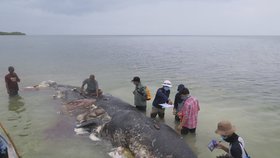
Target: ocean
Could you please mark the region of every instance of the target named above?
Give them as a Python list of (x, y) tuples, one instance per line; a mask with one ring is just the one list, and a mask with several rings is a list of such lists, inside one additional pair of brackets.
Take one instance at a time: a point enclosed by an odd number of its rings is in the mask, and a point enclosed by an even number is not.
[[(57, 133), (52, 131), (59, 120), (68, 118), (58, 114), (57, 100), (52, 99), (53, 92), (48, 90), (32, 91), (23, 91), (23, 87), (35, 85), (46, 80), (53, 80), (60, 84), (81, 86), (82, 81), (91, 74), (95, 74), (100, 86), (105, 93), (109, 93), (133, 105), (133, 85), (130, 81), (135, 76), (140, 76), (143, 84), (149, 87), (153, 96), (164, 80), (168, 79), (172, 82), (171, 99), (174, 100), (178, 84), (185, 84), (190, 90), (191, 94), (199, 100), (201, 110), (199, 114), (197, 131), (196, 135), (188, 135), (183, 138), (200, 158), (214, 158), (224, 152), (219, 150), (209, 151), (206, 145), (213, 139), (221, 140), (214, 132), (220, 120), (230, 120), (237, 128), (237, 132), (245, 141), (247, 151), (253, 158), (276, 157), (280, 155), (280, 61), (280, 36), (89, 36), (54, 36), (0, 36), (0, 71), (1, 75), (0, 94), (0, 119), (10, 133), (24, 158), (31, 158), (84, 157), (107, 158), (112, 146), (107, 142), (93, 142), (84, 137), (72, 135), (64, 135), (62, 131)], [(7, 68), (12, 64), (21, 80), (20, 85), (20, 99), (10, 99), (6, 93), (4, 77), (8, 72)], [(164, 122), (173, 128), (175, 127), (174, 118), (172, 114), (172, 109), (167, 109)], [(147, 117), (149, 115), (152, 101), (148, 101)]]

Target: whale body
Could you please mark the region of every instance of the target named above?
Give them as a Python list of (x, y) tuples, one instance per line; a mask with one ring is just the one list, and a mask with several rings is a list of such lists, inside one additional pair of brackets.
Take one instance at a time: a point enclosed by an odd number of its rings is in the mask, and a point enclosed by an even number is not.
[[(77, 126), (87, 128), (91, 130), (90, 132), (97, 131), (91, 129), (103, 127), (98, 132), (98, 136), (104, 139), (109, 139), (114, 147), (118, 147), (120, 146), (129, 149), (133, 153), (135, 157), (140, 158), (195, 158), (197, 157), (191, 149), (182, 138), (179, 134), (175, 132), (172, 128), (165, 124), (157, 121), (153, 119), (146, 116), (131, 105), (109, 94), (104, 94), (95, 100), (93, 107), (104, 109), (106, 112), (106, 116), (109, 116), (110, 119), (107, 118), (106, 121), (102, 121), (100, 117), (80, 124)], [(62, 90), (65, 95), (64, 102), (72, 102), (76, 100), (87, 99), (91, 99), (78, 93), (77, 87), (58, 85), (58, 89)], [(78, 113), (74, 113), (74, 116), (78, 116)], [(89, 111), (88, 106), (83, 112), (87, 110)]]

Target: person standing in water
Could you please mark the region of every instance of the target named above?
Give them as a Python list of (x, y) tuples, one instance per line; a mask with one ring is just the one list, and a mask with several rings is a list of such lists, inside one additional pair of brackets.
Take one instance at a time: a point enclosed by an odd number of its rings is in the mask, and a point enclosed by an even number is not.
[(146, 96), (147, 94), (146, 93), (145, 86), (142, 85), (139, 77), (135, 76), (131, 82), (135, 85), (135, 90), (133, 91), (134, 97), (134, 103), (137, 109), (141, 111), (146, 111), (147, 102), (146, 97), (148, 96)]
[(19, 95), (18, 94), (19, 89), (18, 84), (19, 81), (20, 83), (20, 80), (16, 73), (14, 72), (15, 70), (13, 66), (9, 66), (11, 67), (8, 67), (9, 74), (8, 74), (5, 76), (5, 80), (7, 92), (8, 93), (10, 97), (15, 96)]
[(177, 114), (181, 109), (183, 106), (183, 100), (181, 98), (181, 91), (186, 87), (182, 84), (181, 84), (179, 85), (178, 86), (177, 91), (178, 91), (176, 95), (175, 94), (174, 104), (173, 113), (175, 116), (175, 121), (179, 122), (180, 120), (179, 116)]
[(218, 142), (217, 147), (215, 148), (224, 150), (229, 156), (229, 157), (236, 158), (250, 158), (250, 157), (245, 149), (245, 145), (244, 140), (240, 136), (235, 133), (236, 129), (235, 128), (231, 123), (231, 122), (224, 120), (225, 121), (220, 121), (217, 126), (217, 128), (215, 131), (216, 134), (220, 135), (223, 140), (228, 143), (229, 143), (229, 147), (226, 146), (221, 143), (223, 142)]
[(197, 99), (195, 97), (191, 96), (189, 90), (186, 88), (184, 88), (181, 92), (181, 98), (183, 101), (183, 106), (181, 110), (178, 115), (182, 118), (179, 126), (177, 128), (181, 130), (181, 134), (183, 135), (187, 135), (190, 131), (190, 133), (195, 133), (196, 131), (198, 117), (198, 113), (200, 109), (199, 103)]
[(153, 101), (152, 105), (153, 105), (151, 113), (151, 118), (155, 118), (158, 114), (160, 118), (163, 119), (165, 114), (165, 110), (160, 104), (168, 103), (168, 104), (172, 105), (172, 101), (169, 98), (170, 93), (170, 89), (172, 86), (171, 82), (169, 80), (165, 80), (163, 84), (162, 83), (162, 87), (157, 90), (156, 95)]

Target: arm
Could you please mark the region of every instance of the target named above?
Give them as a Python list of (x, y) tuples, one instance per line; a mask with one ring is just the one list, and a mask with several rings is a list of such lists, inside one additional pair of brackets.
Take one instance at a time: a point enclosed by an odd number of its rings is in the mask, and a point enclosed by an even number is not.
[(146, 100), (147, 95), (146, 92), (146, 87), (142, 86), (139, 90), (140, 90), (140, 94), (142, 95), (142, 99), (145, 100)]
[(216, 148), (224, 150), (226, 153), (229, 153), (229, 148), (224, 145), (220, 142), (219, 142)]
[(177, 93), (175, 96), (174, 102), (173, 115), (176, 115), (178, 106), (178, 102), (180, 95)]
[(84, 80), (81, 87), (81, 93), (85, 92), (84, 91), (84, 87), (86, 84), (86, 80)]
[(5, 76), (5, 81), (6, 85), (7, 93), (10, 94), (8, 82), (10, 82), (7, 80), (10, 80), (6, 77)]
[(135, 89), (135, 94), (137, 92), (138, 93), (144, 97), (146, 97), (146, 92), (145, 88), (147, 88), (142, 86), (140, 87), (136, 86)]
[(187, 113), (189, 113), (185, 110), (187, 110), (185, 103), (184, 105), (180, 111), (182, 118), (180, 123), (178, 127), (178, 129), (182, 129), (183, 125), (186, 123), (187, 117)]
[(98, 82), (96, 80), (96, 96), (98, 99), (99, 96), (99, 92), (98, 94), (99, 90)]
[(182, 120), (179, 125), (179, 129), (182, 129), (183, 126), (186, 122), (186, 115), (183, 114), (183, 116)]
[(20, 82), (20, 80), (17, 74), (15, 73), (14, 73), (16, 77), (17, 82)]
[(174, 104), (174, 109), (177, 109), (178, 107), (178, 102), (180, 95), (178, 93), (175, 95)]

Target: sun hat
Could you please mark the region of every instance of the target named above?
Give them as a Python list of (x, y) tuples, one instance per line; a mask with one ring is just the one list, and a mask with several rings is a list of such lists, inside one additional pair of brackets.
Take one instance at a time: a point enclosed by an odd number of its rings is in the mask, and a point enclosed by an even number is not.
[(136, 76), (130, 81), (135, 82), (140, 82), (140, 78), (137, 76)]
[(236, 130), (235, 126), (232, 125), (231, 122), (227, 121), (223, 120), (225, 121), (220, 121), (217, 126), (217, 130), (216, 128), (215, 133), (221, 135), (228, 136), (232, 135), (235, 131)]
[(172, 85), (171, 82), (169, 80), (165, 80), (162, 85), (163, 86), (170, 87), (171, 89)]

